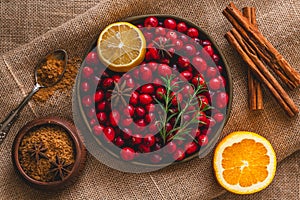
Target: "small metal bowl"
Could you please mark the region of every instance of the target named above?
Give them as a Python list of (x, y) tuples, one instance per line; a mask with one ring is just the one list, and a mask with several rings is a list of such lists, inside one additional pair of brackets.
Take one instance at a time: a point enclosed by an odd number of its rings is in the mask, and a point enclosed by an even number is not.
[[(52, 190), (63, 189), (68, 185), (75, 181), (75, 180), (80, 174), (84, 167), (86, 158), (86, 149), (82, 141), (80, 136), (77, 132), (75, 127), (73, 124), (66, 120), (55, 117), (49, 117), (45, 118), (42, 118), (34, 120), (28, 123), (23, 127), (20, 130), (14, 140), (12, 148), (12, 160), (15, 168), (18, 173), (25, 182), (35, 188), (43, 190)], [(36, 180), (31, 177), (27, 174), (25, 172), (22, 167), (20, 163), (19, 150), (20, 145), (25, 135), (34, 128), (43, 126), (44, 125), (55, 125), (63, 128), (73, 142), (73, 145), (75, 157), (75, 161), (72, 168), (70, 173), (65, 179), (56, 181), (48, 182), (44, 182)]]

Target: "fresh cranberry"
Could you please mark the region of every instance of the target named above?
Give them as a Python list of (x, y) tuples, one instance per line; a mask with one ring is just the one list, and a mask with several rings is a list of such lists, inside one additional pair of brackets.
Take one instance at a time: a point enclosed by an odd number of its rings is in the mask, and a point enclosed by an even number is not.
[(169, 154), (172, 154), (176, 151), (177, 147), (176, 143), (172, 141), (170, 141), (165, 147), (165, 152)]
[(155, 34), (159, 36), (165, 36), (166, 34), (166, 29), (162, 27), (159, 27), (155, 28)]
[(182, 43), (187, 43), (189, 41), (189, 37), (186, 35), (185, 34), (181, 34), (179, 38), (180, 39), (184, 42)]
[(106, 127), (103, 131), (104, 134), (107, 140), (111, 142), (113, 141), (115, 136), (115, 132), (113, 128), (111, 127)]
[(149, 132), (152, 134), (156, 134), (158, 130), (157, 126), (154, 122), (153, 124), (149, 125)]
[(93, 118), (96, 114), (96, 112), (95, 108), (90, 108), (87, 115), (89, 118)]
[(216, 122), (221, 123), (222, 122), (224, 118), (224, 114), (219, 112), (217, 113), (215, 113), (213, 117), (214, 118)]
[(195, 28), (189, 28), (187, 31), (187, 35), (192, 38), (197, 38), (199, 35), (199, 33), (197, 29)]
[(209, 87), (211, 90), (215, 90), (215, 91), (220, 89), (222, 85), (221, 80), (218, 78), (212, 78), (209, 82)]
[(121, 137), (117, 137), (115, 141), (115, 143), (118, 147), (122, 147), (125, 143), (123, 139)]
[(192, 80), (192, 84), (196, 87), (199, 85), (203, 85), (204, 86), (205, 85), (205, 81), (202, 75), (201, 74), (197, 74), (199, 75), (194, 76)]
[(136, 154), (134, 150), (132, 148), (128, 147), (124, 147), (121, 151), (120, 154), (121, 158), (126, 161), (130, 161), (134, 159), (135, 158), (135, 154)]
[(162, 76), (170, 76), (172, 74), (172, 70), (168, 65), (164, 64), (160, 64), (158, 67), (158, 74)]
[(143, 34), (146, 40), (147, 41), (151, 41), (153, 38), (153, 33), (147, 31), (143, 31)]
[(216, 122), (214, 118), (209, 118), (209, 127), (214, 127), (216, 124)]
[(83, 106), (88, 107), (90, 107), (91, 106), (93, 102), (91, 96), (90, 95), (86, 95), (88, 96), (84, 96), (82, 99), (82, 102)]
[(124, 116), (129, 117), (134, 115), (134, 107), (131, 105), (126, 105), (128, 106), (124, 108), (123, 112)]
[(181, 93), (177, 93), (177, 95), (172, 98), (171, 102), (173, 106), (177, 106), (178, 104), (178, 103), (182, 102), (182, 100), (183, 98)]
[(198, 38), (192, 38), (192, 41), (196, 43), (198, 45), (202, 44), (202, 41)]
[(123, 132), (122, 136), (124, 140), (130, 140), (132, 135), (132, 133), (131, 129), (127, 128), (123, 128), (123, 130), (122, 128)]
[(89, 65), (97, 65), (99, 62), (97, 55), (97, 53), (93, 51), (89, 52), (85, 59), (85, 62)]
[[(202, 130), (202, 134), (207, 136), (211, 134), (212, 133), (212, 129), (209, 127), (210, 128), (206, 128)], [(199, 135), (199, 137), (200, 137), (200, 136)]]
[(172, 41), (176, 39), (177, 39), (177, 33), (174, 31), (168, 31), (166, 35), (166, 39), (167, 38)]
[(178, 161), (180, 161), (184, 159), (185, 158), (185, 154), (183, 150), (181, 149), (177, 149), (173, 155), (173, 158)]
[(148, 124), (155, 120), (155, 114), (153, 113), (148, 113), (150, 114), (146, 114), (145, 117), (145, 122)]
[(196, 49), (194, 45), (190, 44), (185, 44), (183, 47), (184, 53), (188, 56), (194, 56), (195, 52), (196, 54)]
[(215, 67), (208, 67), (206, 71), (206, 75), (207, 79), (211, 79), (217, 76), (218, 72), (218, 69)]
[(134, 134), (132, 137), (132, 143), (135, 145), (143, 143), (142, 142), (143, 136), (140, 134)]
[(151, 84), (145, 84), (147, 85), (143, 85), (141, 88), (141, 92), (147, 94), (153, 94), (154, 92), (154, 86)]
[(112, 111), (109, 116), (109, 119), (112, 126), (117, 126), (120, 119), (120, 115), (118, 111)]
[(155, 136), (151, 134), (147, 134), (143, 139), (143, 143), (148, 146), (150, 146), (150, 147), (154, 145), (156, 140), (155, 141)]
[(220, 79), (221, 83), (221, 87), (225, 87), (226, 85), (226, 79), (222, 76), (221, 75), (217, 77)]
[(191, 154), (195, 153), (198, 149), (198, 145), (194, 142), (189, 142), (191, 143), (187, 143), (185, 146), (185, 152), (190, 155)]
[[(161, 58), (159, 61), (160, 63), (168, 65), (170, 64), (170, 59), (166, 58)], [(169, 53), (171, 53), (170, 51)]]
[(155, 155), (151, 155), (150, 161), (153, 163), (156, 163), (154, 164), (161, 162), (162, 160), (162, 156), (158, 154), (153, 154)]
[(193, 58), (192, 63), (194, 67), (195, 67), (197, 71), (201, 73), (205, 72), (207, 68), (207, 64), (205, 60), (201, 57), (200, 56), (196, 56), (194, 57)]
[(97, 110), (100, 111), (105, 111), (108, 103), (105, 101), (101, 101), (103, 102), (99, 102), (97, 105)]
[(222, 108), (221, 109), (226, 107), (228, 102), (228, 96), (226, 92), (217, 92), (214, 97), (215, 99), (215, 103), (218, 108)]
[(220, 58), (217, 54), (213, 54), (212, 56), (212, 60), (213, 59), (215, 63), (218, 63), (220, 59)]
[(107, 120), (107, 116), (105, 112), (100, 112), (97, 114), (97, 118), (100, 123), (105, 123)]
[(98, 90), (95, 92), (94, 99), (96, 103), (97, 103), (103, 100), (104, 96), (104, 92), (102, 90)]
[(139, 146), (138, 144), (138, 150), (142, 153), (149, 153), (151, 151), (150, 146), (148, 146), (144, 144), (140, 144)]
[(188, 97), (194, 93), (194, 91), (193, 87), (189, 84), (185, 84), (183, 87), (182, 93), (183, 95)]
[(129, 118), (122, 119), (122, 121), (121, 121), (123, 126), (126, 127), (130, 126), (132, 124), (133, 120), (131, 117)]
[(90, 125), (93, 126), (97, 124), (98, 122), (98, 120), (94, 118), (92, 118), (89, 122)]
[(94, 72), (93, 68), (89, 67), (90, 66), (85, 66), (82, 71), (83, 73), (83, 77), (86, 78), (90, 78), (94, 73)]
[(152, 79), (152, 72), (149, 68), (145, 66), (146, 67), (140, 67), (140, 78), (146, 82), (150, 82)]
[(203, 46), (211, 46), (212, 45), (210, 41), (208, 40), (203, 40), (202, 43)]
[(173, 128), (172, 124), (168, 122), (166, 125), (166, 131), (169, 132), (173, 129)]
[(208, 106), (209, 106), (209, 101), (207, 97), (203, 95), (199, 95), (198, 98), (199, 100), (200, 110), (202, 110)]
[(153, 84), (156, 84), (154, 85), (159, 86), (163, 84), (162, 80), (160, 78), (156, 78), (153, 80)]
[(198, 119), (199, 123), (200, 127), (201, 126), (205, 124), (206, 124), (207, 118), (205, 112), (201, 111), (200, 110)]
[(84, 92), (88, 92), (90, 89), (90, 84), (89, 83), (85, 81), (86, 82), (82, 82), (81, 85), (81, 90)]
[(105, 128), (101, 125), (95, 125), (93, 128), (93, 133), (98, 136), (102, 134), (104, 129)]
[(136, 25), (139, 29), (143, 28), (143, 25), (141, 24), (137, 24), (139, 25)]
[(112, 87), (114, 84), (114, 80), (111, 78), (105, 78), (103, 81), (102, 85), (104, 89), (108, 89), (112, 88)]
[(183, 45), (183, 41), (179, 39), (174, 39), (173, 42), (175, 50), (180, 51), (178, 50), (182, 49)]
[(203, 52), (205, 56), (205, 51), (208, 55), (213, 56), (214, 52), (214, 51), (211, 45), (208, 45), (203, 47)]
[(145, 116), (146, 112), (144, 108), (140, 107), (136, 107), (135, 110), (136, 115), (141, 118)]
[(198, 144), (201, 146), (206, 146), (208, 143), (208, 139), (207, 135), (200, 135), (198, 138)]
[(153, 99), (149, 94), (143, 94), (139, 95), (139, 101), (142, 105), (146, 105), (152, 103)]
[(145, 110), (149, 113), (151, 113), (155, 111), (155, 105), (151, 103), (151, 104), (146, 105)]
[(139, 100), (139, 94), (135, 91), (131, 94), (130, 101), (129, 99), (130, 104), (135, 105), (137, 105)]
[(193, 78), (193, 74), (189, 71), (186, 70), (186, 71), (181, 72), (181, 75), (186, 79), (189, 81)]
[(188, 29), (188, 28), (185, 22), (179, 22), (177, 25), (177, 31), (183, 33), (185, 33)]
[(186, 57), (182, 56), (180, 56), (177, 61), (179, 67), (183, 68), (187, 68), (190, 64), (190, 60)]
[(175, 20), (171, 18), (168, 18), (164, 20), (164, 27), (166, 28), (175, 30), (177, 26), (177, 24)]
[(129, 88), (134, 88), (135, 84), (134, 80), (131, 78), (130, 78), (126, 80), (126, 86)]
[(157, 27), (158, 25), (158, 19), (156, 17), (152, 16), (148, 17), (144, 20), (144, 26), (147, 27)]
[(155, 62), (149, 62), (147, 65), (152, 72), (156, 71), (156, 70), (158, 66), (159, 65)]

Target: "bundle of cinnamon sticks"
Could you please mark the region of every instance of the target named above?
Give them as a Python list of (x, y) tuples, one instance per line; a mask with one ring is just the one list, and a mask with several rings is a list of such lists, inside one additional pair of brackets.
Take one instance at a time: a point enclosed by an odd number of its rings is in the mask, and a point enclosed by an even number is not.
[(260, 32), (256, 23), (255, 8), (247, 7), (243, 9), (243, 13), (231, 2), (225, 9), (223, 12), (224, 16), (230, 21), (234, 28), (230, 31), (226, 33), (225, 37), (231, 45), (235, 48), (242, 58), (247, 64), (249, 68), (248, 76), (249, 100), (250, 109), (254, 110), (263, 108), (262, 101), (262, 92), (260, 83), (263, 83), (270, 91), (281, 106), (290, 117), (292, 117), (299, 113), (299, 109), (272, 73), (271, 70), (280, 78), (282, 82), (286, 84), (290, 89), (294, 89), (300, 85), (300, 74), (293, 68), (290, 65), (268, 40)]

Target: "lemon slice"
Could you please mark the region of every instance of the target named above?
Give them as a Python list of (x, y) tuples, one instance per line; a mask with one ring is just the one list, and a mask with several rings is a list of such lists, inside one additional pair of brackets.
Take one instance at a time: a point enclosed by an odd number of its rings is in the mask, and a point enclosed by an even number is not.
[(144, 36), (140, 29), (133, 25), (127, 22), (118, 22), (109, 25), (102, 31), (98, 39), (97, 44), (97, 51), (100, 59), (107, 67), (113, 71), (120, 72), (126, 72), (140, 64), (143, 60), (145, 56), (146, 50), (146, 41)]
[(251, 194), (260, 191), (268, 186), (272, 181), (275, 175), (276, 167), (276, 155), (269, 141), (263, 137), (255, 133), (243, 131), (234, 132), (225, 137), (217, 146), (214, 155), (214, 162), (213, 164), (216, 178), (221, 186), (231, 192), (238, 194)]

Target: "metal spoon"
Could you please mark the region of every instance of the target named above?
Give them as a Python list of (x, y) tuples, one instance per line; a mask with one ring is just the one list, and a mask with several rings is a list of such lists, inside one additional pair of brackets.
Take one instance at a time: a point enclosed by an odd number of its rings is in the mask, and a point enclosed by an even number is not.
[[(62, 78), (64, 74), (66, 69), (67, 57), (67, 52), (64, 50), (60, 49), (52, 52), (48, 54), (40, 61), (35, 69), (34, 75), (35, 79), (35, 83), (34, 87), (31, 92), (27, 95), (19, 105), (17, 108), (10, 112), (10, 114), (5, 118), (3, 122), (0, 123), (0, 144), (2, 144), (8, 133), (11, 127), (17, 118), (20, 112), (35, 93), (41, 88), (45, 88), (53, 86), (59, 82)], [(38, 79), (38, 69), (40, 69), (45, 63), (49, 58), (53, 58), (64, 61), (63, 62), (63, 69), (64, 67), (63, 73), (58, 76), (56, 80), (51, 83), (43, 84), (43, 82)]]

